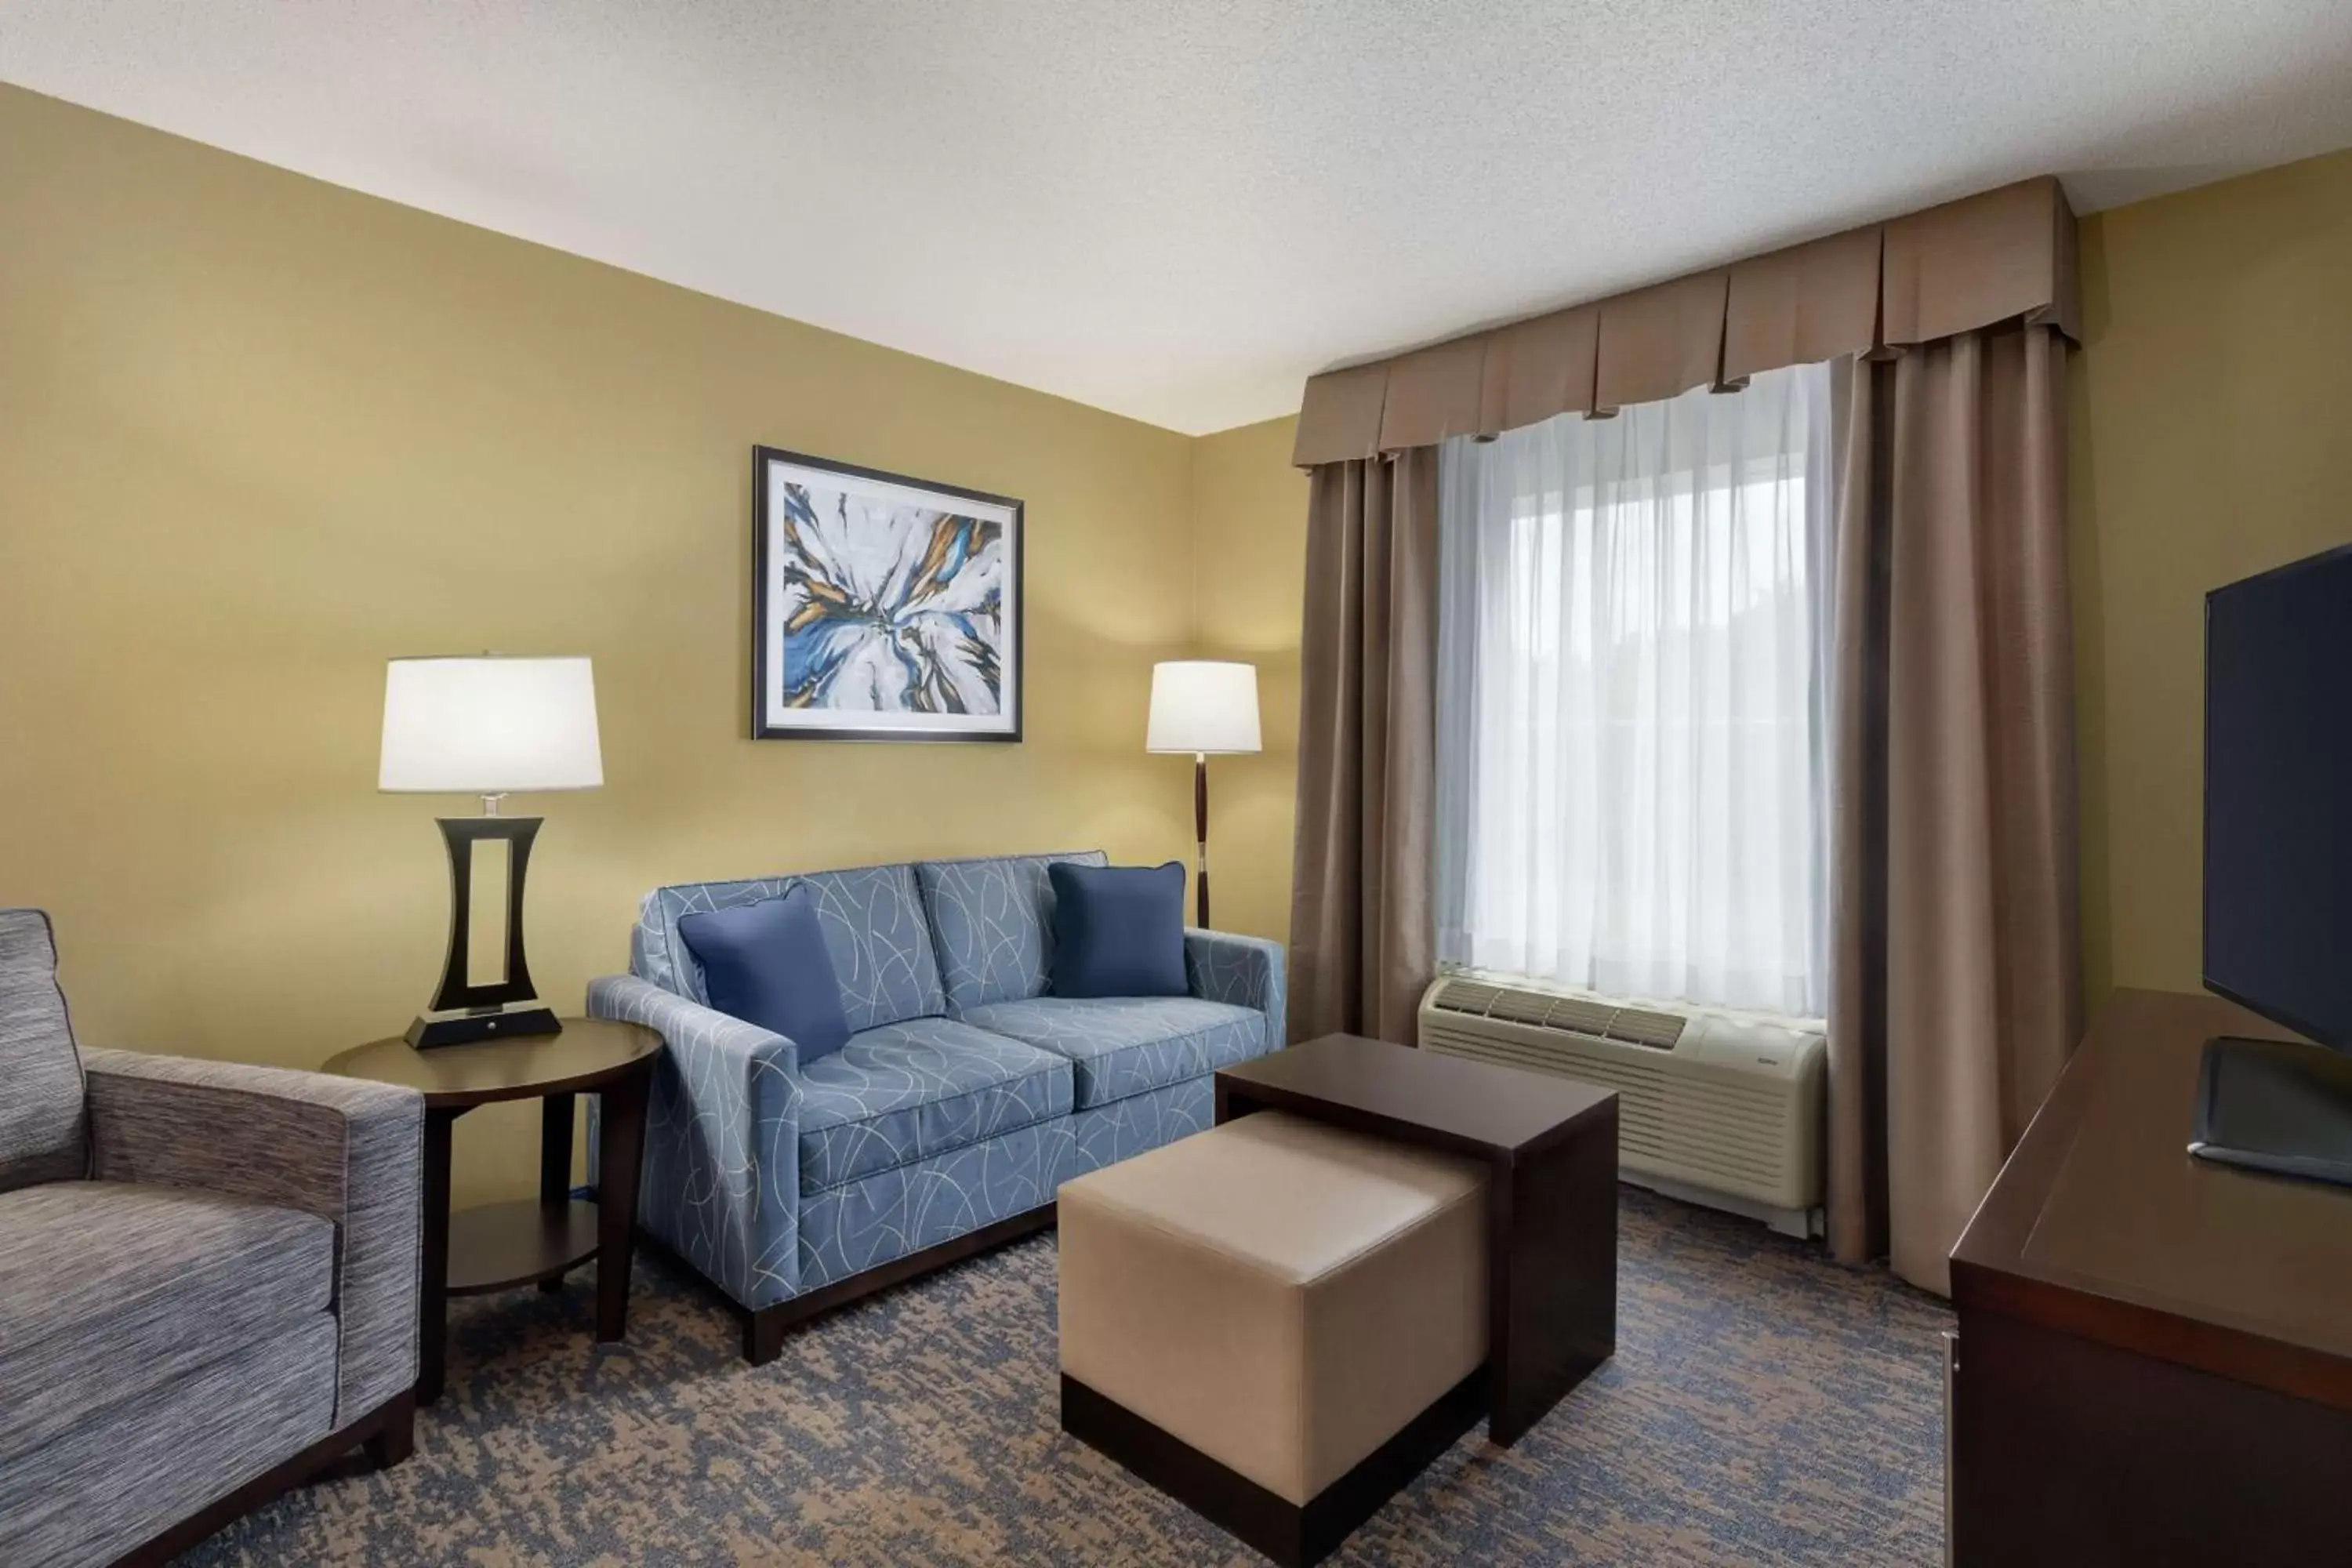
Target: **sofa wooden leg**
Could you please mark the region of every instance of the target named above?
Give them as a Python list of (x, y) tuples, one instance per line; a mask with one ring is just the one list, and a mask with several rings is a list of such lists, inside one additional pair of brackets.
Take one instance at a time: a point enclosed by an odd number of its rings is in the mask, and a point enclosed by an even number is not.
[(792, 1317), (787, 1305), (748, 1310), (744, 1314), (743, 1357), (752, 1366), (763, 1366), (774, 1361), (780, 1354)]
[(415, 1399), (413, 1394), (405, 1394), (397, 1397), (387, 1409), (383, 1425), (362, 1443), (369, 1460), (379, 1469), (394, 1467), (410, 1457), (414, 1449)]

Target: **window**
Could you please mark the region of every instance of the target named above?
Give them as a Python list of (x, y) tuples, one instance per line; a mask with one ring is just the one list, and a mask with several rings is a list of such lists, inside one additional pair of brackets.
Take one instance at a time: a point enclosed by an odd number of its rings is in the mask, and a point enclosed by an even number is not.
[(1815, 1016), (1826, 1008), (1825, 623), (1830, 516), (1830, 372), (1819, 364), (1759, 374), (1739, 394), (1697, 392), (1596, 421), (1570, 415), (1481, 444), (1456, 439), (1443, 451), (1438, 786), (1439, 953), (1441, 960), (1541, 977), (1601, 992)]

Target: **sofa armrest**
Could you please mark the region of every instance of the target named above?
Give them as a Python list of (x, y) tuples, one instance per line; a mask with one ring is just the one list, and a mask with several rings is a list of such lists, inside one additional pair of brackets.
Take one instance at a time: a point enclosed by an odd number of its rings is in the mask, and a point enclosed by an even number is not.
[(1195, 997), (1257, 1009), (1267, 1019), (1266, 1050), (1280, 1050), (1287, 1043), (1286, 961), (1284, 945), (1269, 940), (1189, 927), (1185, 933), (1185, 954), (1189, 989)]
[(659, 1032), (667, 1047), (656, 1065), (650, 1089), (638, 1212), (641, 1225), (745, 1307), (762, 1307), (793, 1295), (797, 1289), (798, 1127), (802, 1096), (793, 1040), (692, 1001), (632, 974), (593, 980), (586, 998), (589, 1016), (639, 1024)]
[(345, 1426), (414, 1384), (417, 1371), (424, 1098), (414, 1089), (318, 1073), (107, 1049), (83, 1051), (97, 1179), (188, 1187), (318, 1214), (337, 1225), (334, 1309), (341, 1323), (335, 1425)]

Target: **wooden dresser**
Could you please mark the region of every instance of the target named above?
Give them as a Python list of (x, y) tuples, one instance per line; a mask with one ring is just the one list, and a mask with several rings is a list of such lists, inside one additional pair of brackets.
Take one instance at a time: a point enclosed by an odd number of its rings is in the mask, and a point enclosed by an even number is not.
[(2352, 1191), (2211, 1166), (2187, 1154), (2201, 1045), (2214, 1034), (2294, 1037), (2215, 997), (2129, 991), (2116, 994), (2039, 1112), (1951, 1256), (1958, 1327), (1951, 1377), (1952, 1560), (1962, 1568), (2122, 1564), (2352, 1564)]

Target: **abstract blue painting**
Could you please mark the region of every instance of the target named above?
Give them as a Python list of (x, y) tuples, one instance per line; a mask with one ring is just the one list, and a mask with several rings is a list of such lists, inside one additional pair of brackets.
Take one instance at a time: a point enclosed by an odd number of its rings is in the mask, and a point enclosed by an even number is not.
[(754, 737), (759, 738), (1017, 741), (1020, 737), (1022, 501), (762, 447), (755, 452)]

